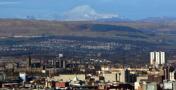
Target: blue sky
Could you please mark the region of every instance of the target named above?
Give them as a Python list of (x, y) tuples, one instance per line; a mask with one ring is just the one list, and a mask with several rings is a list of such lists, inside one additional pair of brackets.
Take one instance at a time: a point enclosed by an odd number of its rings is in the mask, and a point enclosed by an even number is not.
[(134, 19), (141, 19), (149, 17), (175, 17), (176, 15), (176, 0), (0, 0), (0, 18), (25, 18), (28, 16), (37, 18), (42, 19), (51, 19), (72, 20), (87, 20), (91, 19), (108, 18), (114, 17)]

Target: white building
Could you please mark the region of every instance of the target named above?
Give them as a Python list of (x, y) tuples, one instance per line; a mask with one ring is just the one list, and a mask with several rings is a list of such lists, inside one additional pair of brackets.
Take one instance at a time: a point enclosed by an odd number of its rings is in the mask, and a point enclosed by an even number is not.
[(165, 52), (150, 52), (150, 64), (152, 65), (156, 65), (156, 66), (165, 64), (166, 63), (165, 56)]
[(105, 80), (105, 82), (118, 82), (127, 83), (132, 81), (129, 79), (132, 79), (131, 75), (130, 77), (131, 74), (129, 70), (127, 69), (121, 69), (121, 70), (117, 72), (105, 73), (104, 72), (103, 76)]
[(163, 90), (176, 90), (176, 82), (174, 81), (163, 81)]
[[(73, 74), (65, 75), (67, 74), (62, 74), (58, 76), (54, 76), (53, 79), (55, 81), (60, 81), (67, 82), (75, 79), (76, 78), (82, 81), (85, 81), (85, 74)], [(48, 81), (50, 81), (49, 79)]]
[(150, 52), (150, 64), (152, 65), (156, 62), (154, 61), (155, 59), (155, 52)]
[(166, 63), (165, 60), (165, 52), (160, 52), (161, 56), (161, 64), (165, 64)]
[(26, 73), (19, 73), (19, 77), (24, 81), (22, 82), (26, 82)]
[(172, 71), (174, 72), (169, 72), (169, 80), (172, 81), (176, 81), (175, 79), (176, 73), (176, 71)]
[(126, 69), (122, 69), (124, 70), (121, 70), (120, 81), (124, 83), (128, 82), (129, 80), (129, 76), (130, 72)]

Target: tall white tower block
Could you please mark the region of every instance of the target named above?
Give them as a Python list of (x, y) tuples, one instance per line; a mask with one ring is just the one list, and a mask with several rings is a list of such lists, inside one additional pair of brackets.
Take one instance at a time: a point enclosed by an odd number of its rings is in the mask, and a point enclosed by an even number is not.
[(153, 65), (158, 65), (156, 66), (161, 65), (162, 65), (166, 63), (165, 54), (165, 52), (160, 52), (162, 51), (158, 52), (150, 52), (150, 64)]

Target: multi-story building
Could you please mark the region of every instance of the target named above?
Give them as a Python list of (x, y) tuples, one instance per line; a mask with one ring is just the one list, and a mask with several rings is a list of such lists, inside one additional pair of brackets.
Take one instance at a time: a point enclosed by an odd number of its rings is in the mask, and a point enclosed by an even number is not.
[(155, 66), (162, 65), (166, 63), (165, 56), (165, 52), (160, 52), (162, 51), (158, 52), (150, 52), (150, 64)]

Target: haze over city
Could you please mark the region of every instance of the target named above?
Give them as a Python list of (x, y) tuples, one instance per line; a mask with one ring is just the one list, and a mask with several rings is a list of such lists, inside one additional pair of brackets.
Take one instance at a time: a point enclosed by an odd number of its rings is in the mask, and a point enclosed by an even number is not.
[(0, 90), (176, 90), (176, 11), (176, 0), (0, 0)]

